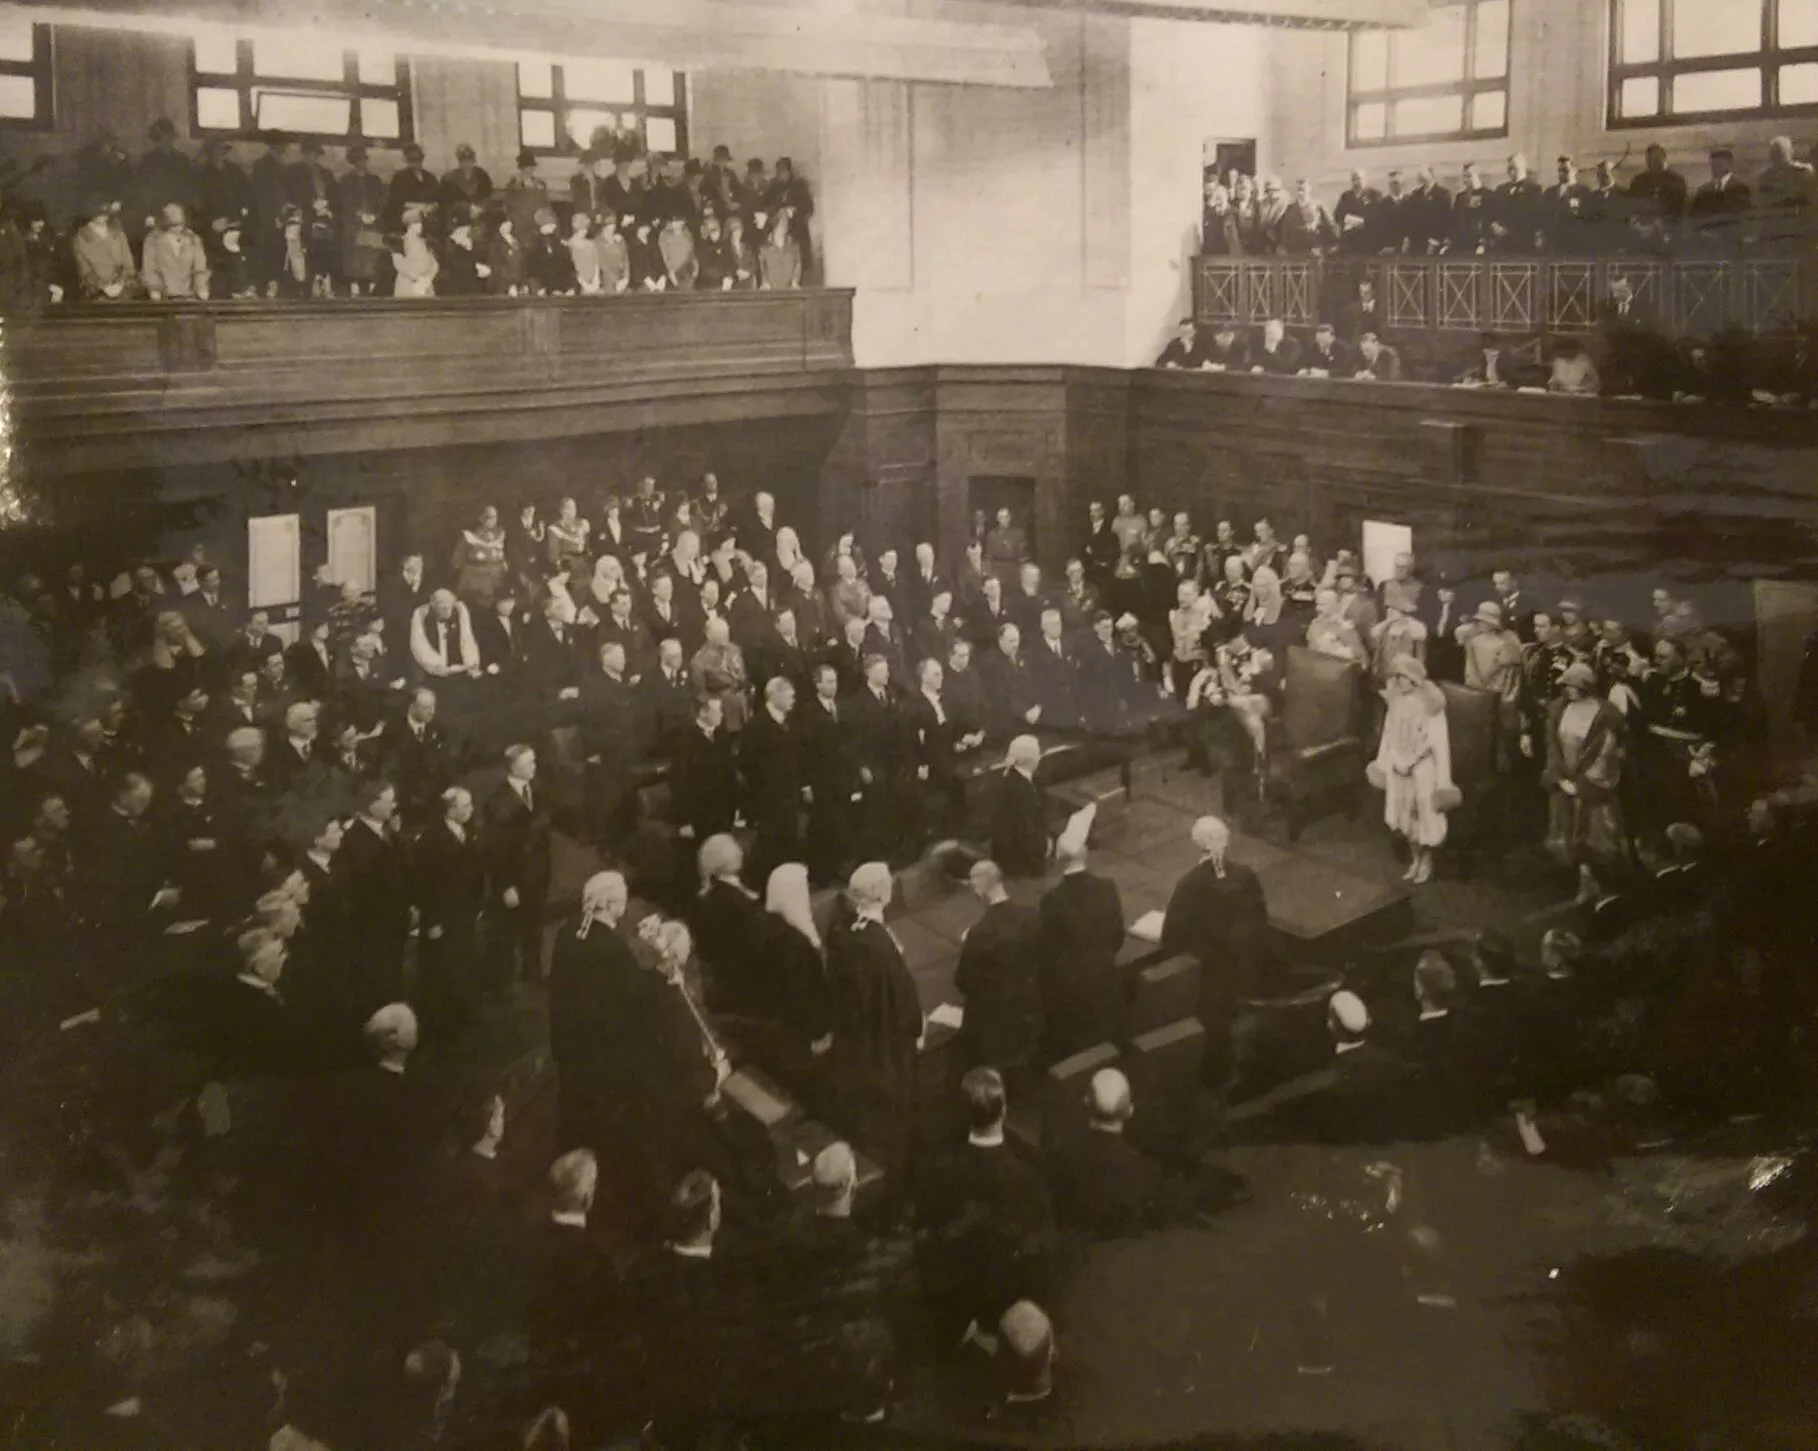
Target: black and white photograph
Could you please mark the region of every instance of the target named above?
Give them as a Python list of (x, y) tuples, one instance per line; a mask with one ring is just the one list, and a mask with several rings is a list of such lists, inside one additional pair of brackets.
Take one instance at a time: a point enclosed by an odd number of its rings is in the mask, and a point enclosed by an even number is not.
[(1818, 0), (0, 0), (0, 1447), (32, 1451), (1797, 1451), (1818, 1435)]

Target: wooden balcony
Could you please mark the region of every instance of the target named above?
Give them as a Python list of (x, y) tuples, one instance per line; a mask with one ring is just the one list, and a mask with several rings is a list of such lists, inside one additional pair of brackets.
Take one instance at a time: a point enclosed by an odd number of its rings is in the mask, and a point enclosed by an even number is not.
[(638, 428), (835, 411), (843, 405), (852, 368), (850, 291), (518, 299), (503, 298), (124, 306), (50, 312), (0, 321), (0, 362), (11, 398), (11, 436), (34, 473), (44, 474), (599, 433)]
[(1194, 272), (1195, 315), (1202, 324), (1229, 322), (1248, 327), (1278, 316), (1291, 327), (1310, 327), (1323, 318), (1338, 318), (1364, 278), (1373, 282), (1386, 319), (1388, 339), (1399, 344), (1423, 344), (1432, 352), (1458, 352), (1475, 335), (1491, 332), (1518, 338), (1583, 335), (1592, 331), (1616, 277), (1629, 279), (1637, 303), (1670, 337), (1694, 339), (1737, 327), (1762, 340), (1787, 337), (1802, 320), (1818, 316), (1818, 258), (1762, 255), (1662, 258), (1636, 256), (1576, 258), (1534, 256), (1401, 258), (1199, 257)]

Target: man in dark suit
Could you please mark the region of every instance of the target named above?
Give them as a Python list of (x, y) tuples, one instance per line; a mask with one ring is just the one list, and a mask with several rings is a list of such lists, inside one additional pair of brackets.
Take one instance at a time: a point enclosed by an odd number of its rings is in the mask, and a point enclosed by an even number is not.
[(1042, 1035), (1041, 964), (1041, 933), (1037, 910), (1010, 900), (997, 864), (983, 859), (972, 866), (968, 884), (986, 910), (965, 932), (953, 983), (966, 999), (961, 1038), (966, 1059), (973, 1066), (989, 1066), (1007, 1075), (1036, 1061)]
[(505, 979), (535, 983), (543, 978), (543, 931), (551, 871), (551, 823), (548, 805), (536, 784), (538, 758), (533, 746), (518, 742), (505, 749), (506, 778), (485, 802), (482, 836), (488, 859), (488, 876), (491, 892), (509, 928), (509, 937), (502, 943)]
[(736, 806), (737, 780), (732, 741), (722, 729), (723, 704), (717, 697), (703, 696), (696, 703), (692, 727), (678, 734), (672, 750), (670, 784), (672, 809), (691, 874), (694, 850), (708, 838), (731, 830)]
[(1453, 223), (1453, 200), (1449, 189), (1438, 183), (1431, 166), (1421, 166), (1416, 173), (1416, 184), (1399, 210), (1402, 248), (1411, 257), (1422, 257), (1432, 255), (1442, 250), (1450, 240)]
[(378, 644), (375, 636), (362, 634), (352, 640), (345, 656), (338, 661), (333, 691), (334, 706), (341, 719), (353, 722), (364, 736), (378, 725), (385, 712), (390, 690), (378, 660)]
[(803, 784), (808, 795), (805, 863), (814, 882), (824, 882), (840, 875), (847, 864), (852, 841), (852, 795), (862, 787), (853, 750), (851, 717), (839, 699), (839, 674), (833, 664), (821, 663), (812, 669), (813, 694), (797, 713)]
[(525, 659), (526, 622), (519, 616), (516, 592), (508, 578), (502, 584), (490, 610), (477, 610), (472, 613), (473, 632), (486, 676), (506, 682), (515, 680)]
[(1026, 657), (1035, 702), (1040, 708), (1039, 724), (1046, 730), (1072, 730), (1079, 726), (1081, 717), (1077, 696), (1078, 667), (1073, 648), (1065, 636), (1062, 613), (1057, 607), (1047, 607), (1039, 615), (1037, 631)]
[(431, 591), (426, 578), (422, 553), (410, 553), (401, 560), (398, 572), (381, 580), (377, 592), (379, 617), (384, 623), (384, 634), (392, 650), (402, 658), (408, 654), (411, 620), (416, 611), (430, 602)]
[(1291, 377), (1298, 373), (1302, 364), (1302, 349), (1300, 343), (1287, 333), (1282, 318), (1273, 318), (1265, 321), (1257, 346), (1252, 349), (1250, 371), (1254, 374), (1266, 374)]
[(1038, 740), (1029, 734), (1012, 738), (1006, 754), (1005, 768), (993, 792), (989, 838), (992, 858), (1005, 874), (1014, 877), (1039, 877), (1046, 868), (1050, 842), (1044, 797), (1034, 778), (1041, 754)]
[(968, 638), (961, 636), (952, 640), (947, 653), (942, 685), (943, 697), (955, 720), (957, 729), (968, 735), (978, 734), (982, 740), (989, 723), (989, 706), (980, 672), (973, 667), (974, 647)]
[(419, 995), (426, 1024), (445, 1041), (464, 1034), (472, 1024), (479, 1000), (479, 920), (484, 901), (486, 861), (475, 825), (473, 795), (457, 785), (441, 793), (441, 818), (419, 834), (413, 855), (416, 881), (414, 898), (419, 911)]
[(577, 642), (573, 630), (563, 619), (563, 601), (559, 596), (551, 595), (544, 600), (541, 617), (525, 629), (523, 681), (529, 690), (545, 702), (574, 701), (579, 697), (580, 668)]
[(398, 828), (398, 794), (389, 781), (369, 779), (357, 788), (355, 812), (336, 855), (351, 929), (348, 946), (351, 967), (345, 981), (349, 1009), (357, 1019), (400, 997), (403, 991), (403, 965), (409, 930), (410, 893), (404, 887), (406, 874), (405, 847)]
[(616, 639), (607, 639), (598, 647), (599, 669), (588, 672), (580, 686), (580, 728), (585, 767), (586, 808), (595, 843), (604, 850), (613, 850), (636, 825), (638, 806), (637, 788), (638, 728), (635, 697), (627, 672), (625, 649)]
[(1008, 1139), (1005, 1130), (1007, 1096), (1002, 1076), (993, 1068), (971, 1069), (961, 1081), (967, 1128), (967, 1142), (937, 1160), (918, 1189), (917, 1208), (922, 1232), (924, 1293), (951, 1316), (952, 1329), (994, 1326), (1007, 1306), (1023, 1298), (1039, 1298), (1051, 1269), (1056, 1245), (1054, 1207), (1041, 1173)]
[(1055, 854), (1062, 873), (1060, 881), (1042, 896), (1038, 908), (1042, 940), (1042, 999), (1045, 1061), (1056, 1062), (1097, 1044), (1121, 1038), (1128, 987), (1116, 963), (1126, 934), (1120, 892), (1115, 882), (1088, 871), (1086, 841), (1091, 819), (1089, 808), (1075, 817), (1057, 838)]
[(738, 743), (738, 761), (748, 816), (755, 833), (749, 860), (749, 882), (754, 890), (763, 890), (772, 869), (781, 863), (800, 860), (803, 777), (800, 736), (794, 726), (795, 686), (779, 675), (765, 683), (763, 707), (748, 722)]
[[(1215, 324), (1210, 336), (1202, 345), (1201, 367), (1211, 371), (1247, 371), (1250, 364), (1250, 347), (1233, 322), (1226, 320)], [(1109, 578), (1109, 568), (1102, 577)]]
[(116, 965), (142, 951), (162, 911), (178, 905), (176, 890), (167, 885), (167, 872), (158, 852), (147, 815), (155, 791), (149, 778), (130, 771), (121, 777), (111, 794), (111, 803), (94, 817), (79, 844), (77, 858), (87, 918), (94, 927), (101, 951), (120, 955)]
[(439, 812), (438, 799), (451, 778), (452, 762), (445, 732), (437, 720), (438, 702), (434, 691), (421, 686), (412, 692), (401, 720), (387, 728), (386, 736), (390, 744), (389, 776), (398, 785), (400, 810), (406, 825), (415, 826), (431, 818)]
[(1308, 1081), (1308, 1091), (1284, 1102), (1262, 1118), (1267, 1138), (1347, 1145), (1386, 1144), (1405, 1136), (1408, 1130), (1412, 1080), (1406, 1065), (1372, 1039), (1370, 1013), (1360, 997), (1346, 989), (1333, 994), (1327, 1005), (1327, 1026), (1333, 1046), (1328, 1075)]
[(1123, 1132), (1135, 1109), (1127, 1077), (1115, 1068), (1104, 1068), (1094, 1073), (1089, 1086), (1087, 1123), (1083, 1131), (1070, 1135), (1050, 1160), (1050, 1177), (1060, 1225), (1098, 1239), (1131, 1236), (1160, 1226), (1170, 1208), (1166, 1177), (1160, 1165), (1129, 1145)]
[(629, 680), (643, 675), (651, 657), (654, 645), (644, 623), (634, 611), (632, 593), (627, 589), (616, 589), (609, 600), (607, 617), (599, 623), (592, 637), (596, 650), (608, 643), (615, 643), (623, 647), (625, 662), (623, 672)]
[(1183, 876), (1172, 891), (1164, 918), (1162, 946), (1170, 955), (1187, 954), (1199, 962), (1201, 971), (1199, 1016), (1206, 1033), (1205, 1080), (1221, 1084), (1230, 1071), (1230, 1025), (1238, 1002), (1256, 992), (1263, 943), (1268, 917), (1260, 882), (1251, 869), (1227, 860), (1230, 832), (1218, 818), (1207, 816), (1195, 822), (1190, 838), (1201, 853), (1201, 861)]
[(915, 772), (925, 803), (920, 820), (929, 832), (942, 839), (957, 836), (963, 829), (966, 816), (964, 782), (958, 771), (965, 752), (974, 750), (983, 738), (977, 732), (963, 733), (943, 698), (944, 670), (937, 658), (921, 660), (918, 671), (918, 691), (903, 702), (902, 720), (915, 763)]
[(1012, 737), (1043, 722), (1034, 684), (1022, 646), (1021, 632), (1014, 623), (1005, 623), (998, 628), (995, 648), (988, 651), (979, 662), (980, 681), (987, 708), (986, 728), (991, 735), (1000, 739)]
[(641, 754), (646, 758), (667, 758), (676, 737), (693, 723), (694, 697), (687, 673), (681, 642), (672, 636), (659, 643), (655, 665), (639, 679), (635, 687), (640, 709)]
[(330, 695), (335, 674), (335, 662), (329, 643), (329, 624), (325, 618), (307, 625), (304, 636), (285, 651), (288, 672), (298, 691), (307, 698), (317, 701), (326, 701)]
[(858, 853), (887, 861), (904, 855), (905, 843), (901, 840), (903, 779), (907, 762), (904, 734), (889, 679), (889, 662), (883, 655), (867, 654), (864, 667), (865, 685), (843, 703), (851, 725), (851, 745), (862, 794), (858, 825)]
[(1718, 146), (1709, 153), (1711, 178), (1692, 195), (1688, 211), (1689, 223), (1693, 233), (1704, 246), (1712, 250), (1732, 248), (1739, 240), (1751, 206), (1751, 189), (1734, 175), (1734, 153), (1728, 146)]
[(232, 943), (239, 970), (231, 980), (209, 979), (201, 1007), (204, 1049), (209, 1076), (223, 1082), (287, 1074), (301, 1069), (306, 1064), (307, 1035), (280, 987), (289, 951), (283, 938), (263, 926), (242, 930)]
[(269, 762), (273, 779), (279, 792), (299, 792), (320, 773), (316, 757), (320, 733), (320, 710), (312, 699), (294, 701), (285, 711), (282, 729), (275, 743)]
[(1355, 370), (1355, 364), (1349, 347), (1337, 337), (1335, 326), (1329, 322), (1321, 322), (1316, 329), (1312, 346), (1303, 354), (1301, 371), (1311, 376), (1322, 376), (1330, 378), (1349, 378)]

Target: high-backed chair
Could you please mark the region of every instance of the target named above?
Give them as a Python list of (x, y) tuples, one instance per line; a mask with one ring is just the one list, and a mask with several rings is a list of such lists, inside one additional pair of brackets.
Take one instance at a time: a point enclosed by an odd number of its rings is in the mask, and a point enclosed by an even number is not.
[(1307, 822), (1325, 810), (1346, 809), (1356, 814), (1363, 803), (1367, 752), (1360, 725), (1360, 669), (1356, 664), (1301, 646), (1290, 646), (1284, 668), (1283, 708), (1269, 725), (1266, 779), (1267, 795), (1285, 811), (1290, 841), (1296, 839)]

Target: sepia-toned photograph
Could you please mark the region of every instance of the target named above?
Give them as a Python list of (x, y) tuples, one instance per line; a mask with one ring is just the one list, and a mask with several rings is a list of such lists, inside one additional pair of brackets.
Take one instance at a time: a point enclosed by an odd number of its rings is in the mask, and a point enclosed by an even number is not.
[(1810, 1451), (1818, 1427), (1818, 0), (0, 0), (0, 1447), (39, 1451)]

